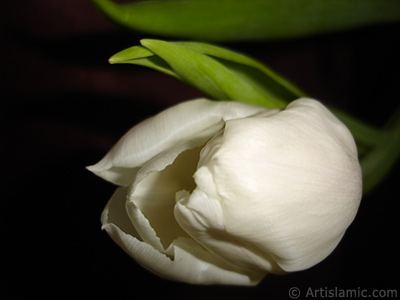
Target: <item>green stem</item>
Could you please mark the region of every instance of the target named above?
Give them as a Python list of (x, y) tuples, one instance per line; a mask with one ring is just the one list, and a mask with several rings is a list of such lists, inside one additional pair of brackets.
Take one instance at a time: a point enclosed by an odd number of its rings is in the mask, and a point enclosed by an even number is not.
[(385, 178), (397, 161), (400, 155), (400, 107), (399, 107), (385, 128), (384, 140), (381, 140), (381, 143), (367, 153), (366, 155), (361, 158), (360, 162), (363, 172), (364, 194), (368, 193), (374, 189)]

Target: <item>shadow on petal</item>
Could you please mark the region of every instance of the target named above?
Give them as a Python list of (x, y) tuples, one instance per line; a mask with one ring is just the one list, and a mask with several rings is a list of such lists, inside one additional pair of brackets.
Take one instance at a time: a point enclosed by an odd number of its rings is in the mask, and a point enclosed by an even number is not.
[(192, 191), (195, 186), (193, 175), (195, 173), (199, 156), (200, 149), (199, 147), (182, 152), (173, 163), (161, 171), (150, 171), (142, 181), (138, 183), (133, 193), (129, 196), (129, 200), (132, 201), (149, 221), (151, 226), (155, 231), (165, 249), (177, 238), (181, 236), (188, 236), (182, 229), (176, 221), (174, 215), (174, 210), (176, 193), (183, 190)]
[(101, 216), (101, 221), (103, 225), (103, 230), (106, 225), (110, 223), (114, 224), (121, 229), (125, 233), (137, 238), (140, 240), (141, 238), (140, 236), (134, 227), (126, 211), (125, 203), (126, 203), (127, 192), (128, 188), (124, 187), (119, 187), (114, 193), (109, 201), (106, 206)]

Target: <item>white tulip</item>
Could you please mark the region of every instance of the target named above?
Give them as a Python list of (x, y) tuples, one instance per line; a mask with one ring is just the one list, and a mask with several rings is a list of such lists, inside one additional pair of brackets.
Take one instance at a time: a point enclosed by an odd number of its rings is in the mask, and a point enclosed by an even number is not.
[(89, 168), (92, 172), (120, 186), (110, 200), (102, 215), (102, 226), (114, 240), (141, 265), (160, 276), (174, 280), (199, 284), (256, 285), (267, 273), (284, 273), (306, 269), (318, 263), (330, 254), (337, 245), (356, 214), (361, 199), (362, 181), (355, 143), (348, 129), (324, 106), (315, 100), (303, 98), (292, 102), (284, 111), (272, 110), (236, 102), (218, 102), (201, 99), (184, 102), (168, 109), (132, 128), (99, 163)]

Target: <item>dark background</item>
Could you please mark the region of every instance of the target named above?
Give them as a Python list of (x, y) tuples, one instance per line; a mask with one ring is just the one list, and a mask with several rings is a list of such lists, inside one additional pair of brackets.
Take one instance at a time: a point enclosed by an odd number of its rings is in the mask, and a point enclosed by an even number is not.
[[(85, 170), (85, 166), (96, 163), (129, 128), (145, 118), (175, 103), (200, 96), (199, 92), (170, 77), (145, 68), (123, 65), (109, 65), (107, 61), (111, 55), (129, 46), (137, 45), (140, 39), (151, 35), (125, 31), (107, 22), (87, 0), (14, 0), (0, 2), (0, 88), (1, 174), (1, 241), (3, 285), (1, 292), (9, 291), (14, 296), (67, 296), (120, 299), (137, 297), (187, 299), (289, 299), (288, 292), (291, 287), (299, 287), (303, 297), (310, 288), (369, 289), (399, 289), (398, 196), (399, 169), (397, 165), (383, 184), (371, 194), (363, 198), (358, 216), (335, 251), (324, 261), (311, 269), (285, 276), (269, 276), (255, 288), (208, 286), (193, 286), (160, 279), (141, 268), (100, 229), (100, 215), (115, 187)], [(399, 103), (399, 23), (288, 41), (274, 42), (231, 43), (224, 45), (258, 58), (322, 101), (333, 104), (377, 126), (382, 125)]]

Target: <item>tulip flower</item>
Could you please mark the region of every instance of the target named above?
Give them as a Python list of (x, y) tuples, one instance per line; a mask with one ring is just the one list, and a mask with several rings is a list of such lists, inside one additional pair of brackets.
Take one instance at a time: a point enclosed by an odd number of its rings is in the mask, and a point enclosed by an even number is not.
[[(113, 64), (129, 64), (145, 66), (167, 74), (195, 87), (211, 98), (237, 101), (260, 106), (270, 109), (284, 109), (289, 102), (302, 97), (309, 97), (306, 93), (262, 63), (248, 56), (226, 48), (202, 42), (168, 42), (159, 40), (143, 39), (140, 45), (125, 49), (112, 56), (109, 61)], [(358, 148), (359, 157), (363, 172), (364, 194), (371, 192), (380, 184), (390, 171), (400, 155), (400, 109), (395, 112), (388, 123), (382, 128), (378, 128), (362, 121), (337, 109), (331, 111), (348, 127), (356, 141)]]
[(290, 103), (284, 110), (270, 109), (238, 102), (212, 101), (200, 99), (180, 103), (139, 124), (128, 131), (101, 161), (88, 169), (103, 178), (119, 186), (107, 205), (101, 217), (103, 227), (115, 242), (145, 268), (164, 278), (195, 284), (255, 285), (268, 273), (282, 274), (307, 269), (322, 261), (335, 249), (356, 214), (362, 194), (362, 178), (355, 142), (347, 127), (317, 100), (302, 98)]

